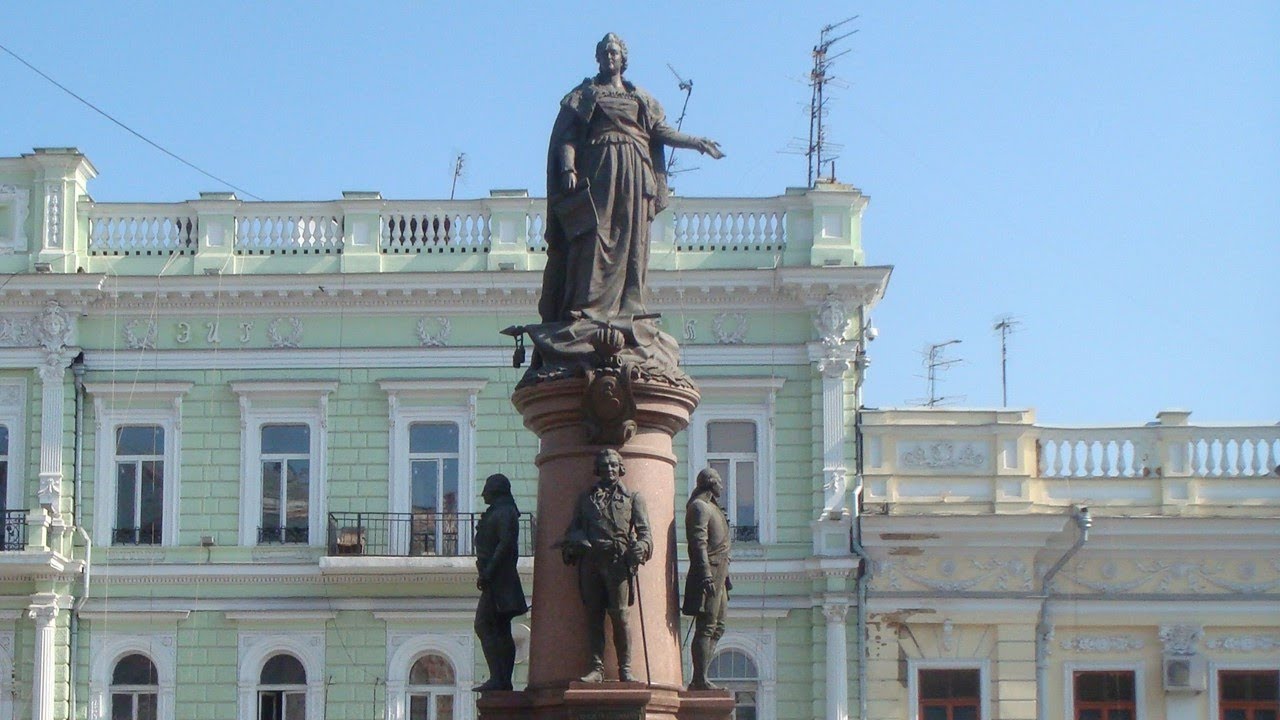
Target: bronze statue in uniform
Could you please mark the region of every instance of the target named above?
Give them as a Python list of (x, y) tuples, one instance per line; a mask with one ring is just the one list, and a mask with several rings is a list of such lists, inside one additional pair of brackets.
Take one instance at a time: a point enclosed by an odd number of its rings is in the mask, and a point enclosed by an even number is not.
[(681, 613), (695, 618), (694, 635), (691, 649), (693, 674), (689, 690), (707, 690), (718, 689), (706, 677), (708, 667), (715, 653), (716, 646), (724, 632), (729, 590), (733, 587), (728, 575), (730, 559), (731, 534), (727, 518), (718, 501), (724, 490), (723, 481), (716, 470), (707, 467), (698, 474), (695, 488), (686, 506), (685, 524), (689, 567)]
[(481, 495), (488, 506), (477, 523), (475, 541), (478, 577), (477, 586), (481, 593), (475, 616), (474, 628), (483, 650), (490, 675), (487, 681), (473, 689), (478, 692), (513, 689), (512, 680), (516, 653), (511, 628), (512, 619), (529, 611), (527, 601), (517, 569), (520, 512), (512, 496), (509, 478), (502, 474), (494, 474), (487, 478)]
[(597, 454), (596, 465), (597, 483), (578, 497), (571, 522), (560, 545), (564, 562), (578, 567), (579, 592), (587, 612), (587, 634), (591, 658), (588, 673), (580, 679), (584, 682), (599, 682), (604, 679), (605, 615), (611, 619), (620, 681), (633, 681), (628, 630), (628, 607), (635, 603), (637, 588), (635, 574), (638, 567), (650, 559), (653, 547), (652, 536), (645, 505), (640, 495), (625, 488), (620, 481), (625, 472), (621, 456), (616, 450), (606, 449)]

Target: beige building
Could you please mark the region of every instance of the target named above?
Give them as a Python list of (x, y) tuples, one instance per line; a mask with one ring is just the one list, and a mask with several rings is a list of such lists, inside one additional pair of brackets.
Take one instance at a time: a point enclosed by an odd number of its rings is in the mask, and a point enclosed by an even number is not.
[(1214, 427), (1190, 425), (1188, 411), (1161, 411), (1156, 422), (1137, 427), (1057, 428), (1038, 426), (1031, 410), (865, 410), (863, 414), (864, 480), (859, 540), (870, 560), (862, 580), (866, 631), (864, 718), (1044, 720), (1190, 720), (1194, 719), (1269, 720), (1277, 717), (1277, 681), (1280, 671), (1280, 426)]

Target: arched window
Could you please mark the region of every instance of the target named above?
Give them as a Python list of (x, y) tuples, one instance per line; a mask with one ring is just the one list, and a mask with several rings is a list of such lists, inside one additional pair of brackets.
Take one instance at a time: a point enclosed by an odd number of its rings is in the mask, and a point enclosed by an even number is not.
[(264, 665), (261, 673), (258, 695), (258, 720), (304, 720), (306, 713), (307, 678), (305, 669), (299, 659), (287, 654), (277, 654), (268, 659)]
[(410, 671), (407, 687), (408, 720), (453, 720), (455, 716), (456, 677), (453, 666), (448, 659), (439, 654), (429, 653), (421, 656), (415, 661)]
[(143, 655), (135, 653), (124, 657), (117, 662), (112, 674), (111, 689), (111, 720), (158, 720), (158, 703), (159, 683), (157, 669), (150, 659)]
[(759, 675), (755, 662), (746, 654), (740, 651), (731, 649), (717, 653), (708, 667), (708, 679), (730, 691), (734, 698), (734, 720), (756, 720), (758, 716)]

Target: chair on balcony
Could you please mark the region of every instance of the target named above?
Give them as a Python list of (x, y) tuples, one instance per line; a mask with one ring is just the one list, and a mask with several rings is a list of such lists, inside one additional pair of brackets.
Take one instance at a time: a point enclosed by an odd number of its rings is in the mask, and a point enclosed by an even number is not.
[(365, 529), (361, 527), (346, 526), (337, 530), (333, 545), (335, 555), (363, 555), (366, 551), (366, 536)]

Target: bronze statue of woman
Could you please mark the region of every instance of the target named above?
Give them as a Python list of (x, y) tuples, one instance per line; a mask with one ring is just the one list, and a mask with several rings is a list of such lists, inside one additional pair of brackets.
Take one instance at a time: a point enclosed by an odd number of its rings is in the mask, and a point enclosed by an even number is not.
[(539, 308), (543, 323), (629, 319), (646, 313), (644, 296), (651, 221), (667, 204), (664, 146), (693, 149), (717, 159), (724, 155), (715, 141), (680, 133), (666, 124), (661, 106), (651, 95), (622, 78), (627, 66), (627, 47), (620, 37), (610, 32), (595, 46), (599, 71), (564, 97), (551, 136), (547, 166), (548, 223), (545, 232), (548, 256)]

